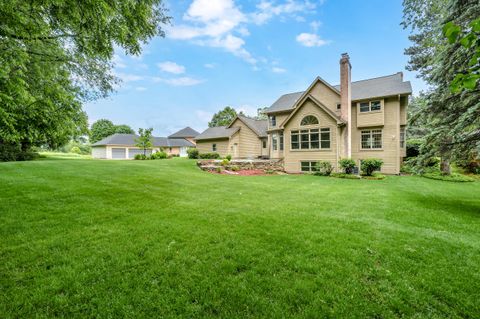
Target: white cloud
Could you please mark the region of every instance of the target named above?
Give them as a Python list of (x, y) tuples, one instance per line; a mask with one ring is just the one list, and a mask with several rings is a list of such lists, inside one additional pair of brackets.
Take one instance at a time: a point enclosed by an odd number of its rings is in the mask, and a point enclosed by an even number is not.
[(133, 82), (142, 80), (145, 78), (142, 76), (133, 74), (123, 73), (119, 72), (121, 73), (115, 73), (115, 76), (122, 80), (122, 81), (126, 83), (129, 82)]
[(206, 68), (208, 68), (212, 69), (216, 67), (216, 64), (214, 63), (208, 63), (204, 64), (205, 69)]
[(309, 33), (300, 33), (296, 38), (297, 42), (307, 47), (317, 47), (322, 46), (328, 44), (328, 41), (321, 39), (317, 34)]
[(201, 110), (196, 110), (195, 113), (198, 119), (203, 122), (207, 123), (212, 119), (213, 115), (213, 113)]
[(310, 24), (310, 25), (314, 31), (315, 32), (317, 32), (320, 27), (323, 24), (319, 21), (312, 21)]
[(189, 40), (196, 44), (205, 46), (221, 48), (229, 52), (253, 65), (258, 64), (258, 58), (255, 57), (247, 50), (244, 38), (251, 34), (245, 25), (252, 24), (263, 24), (275, 17), (280, 17), (287, 15), (297, 18), (299, 14), (308, 13), (315, 9), (316, 4), (307, 0), (300, 0), (272, 1), (262, 0), (257, 6), (254, 12), (245, 13), (237, 6), (233, 0), (193, 0), (183, 16), (183, 22), (178, 25), (171, 27), (166, 31), (169, 38), (180, 40)]
[(297, 19), (303, 19), (295, 14), (308, 12), (313, 10), (317, 7), (315, 4), (309, 1), (304, 1), (288, 0), (281, 4), (277, 4), (273, 1), (262, 0), (257, 6), (257, 12), (252, 13), (251, 17), (254, 23), (261, 25), (267, 22), (271, 19), (276, 16), (287, 15), (293, 15)]
[(116, 68), (126, 68), (127, 66), (123, 58), (118, 55), (119, 54), (114, 54), (113, 59), (112, 61)]
[(181, 74), (185, 73), (185, 67), (174, 62), (170, 61), (167, 61), (159, 63), (157, 65), (162, 71), (174, 74)]
[(155, 77), (153, 78), (154, 82), (160, 82), (168, 84), (174, 86), (192, 86), (200, 84), (206, 81), (189, 77), (183, 77), (166, 79), (166, 78)]
[(135, 90), (138, 91), (146, 91), (147, 89), (147, 88), (139, 86), (140, 87), (136, 87)]
[(272, 70), (272, 72), (277, 73), (284, 73), (288, 70), (278, 67), (273, 67)]

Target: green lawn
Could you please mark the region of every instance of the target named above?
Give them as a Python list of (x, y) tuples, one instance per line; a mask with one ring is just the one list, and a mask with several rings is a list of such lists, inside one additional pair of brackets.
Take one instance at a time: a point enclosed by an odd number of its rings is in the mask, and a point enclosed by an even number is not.
[(43, 160), (0, 164), (0, 318), (96, 317), (100, 318), (207, 317), (240, 318), (249, 317), (358, 318), (421, 317), (436, 318), (455, 317), (478, 318), (480, 314), (480, 183), (451, 183), (416, 177), (389, 177), (382, 181), (351, 180), (299, 175), (242, 177), (207, 174), (197, 169), (193, 161), (181, 159), (149, 161), (107, 161), (76, 159)]

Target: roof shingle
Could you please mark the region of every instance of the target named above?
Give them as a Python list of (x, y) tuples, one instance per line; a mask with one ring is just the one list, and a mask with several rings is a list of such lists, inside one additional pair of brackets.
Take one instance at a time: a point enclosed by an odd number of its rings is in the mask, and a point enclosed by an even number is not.
[[(132, 134), (124, 134), (116, 133), (105, 138), (91, 145), (94, 146), (118, 145), (129, 146), (135, 146), (136, 142), (135, 141), (139, 136)], [(152, 137), (154, 147), (194, 147), (195, 145), (187, 140), (180, 138), (153, 137)]]
[(200, 133), (188, 126), (168, 136), (168, 138), (193, 138), (198, 135), (200, 134)]
[(226, 126), (221, 126), (217, 127), (210, 127), (194, 138), (196, 140), (219, 139), (224, 138), (228, 138), (233, 135), (233, 134), (239, 130), (239, 127), (226, 128), (228, 127)]

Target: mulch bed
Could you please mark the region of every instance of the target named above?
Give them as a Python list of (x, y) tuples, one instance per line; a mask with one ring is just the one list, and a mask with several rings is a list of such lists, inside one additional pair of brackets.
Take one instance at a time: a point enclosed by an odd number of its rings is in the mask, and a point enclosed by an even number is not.
[(267, 174), (262, 170), (242, 170), (234, 172), (232, 171), (225, 170), (220, 173), (219, 173), (215, 171), (210, 171), (211, 173), (216, 174), (228, 175), (247, 176), (257, 176), (266, 175), (270, 175), (272, 174)]

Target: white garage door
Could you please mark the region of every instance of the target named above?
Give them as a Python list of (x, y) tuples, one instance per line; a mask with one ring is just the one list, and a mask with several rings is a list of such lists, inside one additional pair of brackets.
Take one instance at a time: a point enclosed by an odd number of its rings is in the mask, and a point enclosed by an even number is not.
[[(144, 150), (142, 149), (134, 149), (130, 148), (129, 151), (129, 158), (132, 159), (138, 154), (144, 154)], [(149, 156), (151, 155), (152, 151), (153, 150), (146, 150), (146, 155)]]
[(125, 159), (126, 157), (126, 148), (112, 148), (112, 158), (115, 159)]

